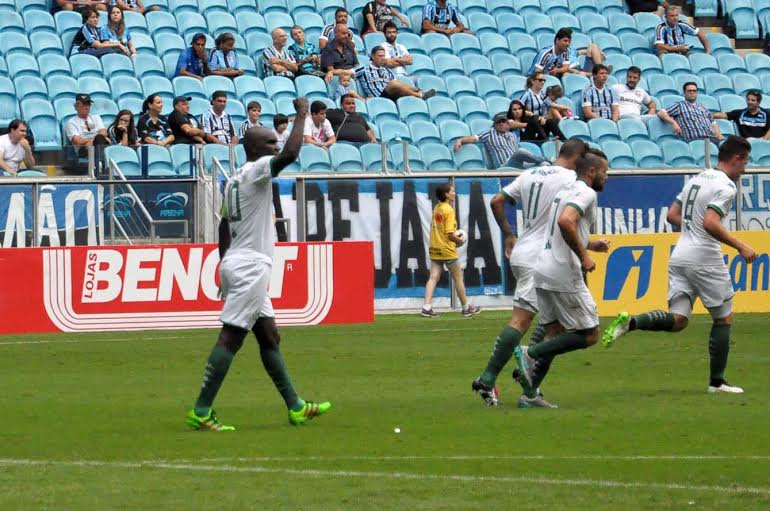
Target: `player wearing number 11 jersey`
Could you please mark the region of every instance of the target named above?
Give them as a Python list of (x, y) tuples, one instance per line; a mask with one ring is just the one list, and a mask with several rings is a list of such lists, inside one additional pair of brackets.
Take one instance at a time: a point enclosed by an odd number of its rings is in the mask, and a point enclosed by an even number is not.
[(751, 151), (750, 143), (742, 137), (731, 136), (720, 146), (717, 168), (706, 170), (688, 181), (670, 208), (667, 220), (674, 225), (681, 226), (681, 234), (671, 255), (669, 263), (668, 295), (669, 311), (654, 310), (631, 318), (626, 312), (621, 312), (603, 334), (603, 342), (606, 347), (630, 330), (643, 330), (678, 332), (687, 327), (695, 299), (699, 297), (713, 319), (709, 340), (710, 376), (708, 392), (743, 393), (742, 388), (728, 384), (724, 377), (729, 351), (732, 308), (733, 286), (723, 258), (720, 242), (733, 247), (749, 264), (757, 258), (752, 248), (732, 235), (722, 223), (736, 197), (736, 182), (743, 173)]
[[(589, 147), (579, 139), (570, 139), (563, 144), (558, 157), (552, 166), (540, 166), (524, 172), (492, 199), (491, 205), (494, 216), (505, 237), (505, 249), (516, 284), (512, 317), (496, 339), (493, 352), (485, 370), (472, 384), (473, 391), (477, 392), (488, 405), (493, 406), (498, 404), (495, 384), (498, 374), (509, 360), (539, 309), (533, 281), (534, 272), (544, 245), (549, 208), (557, 193), (575, 180), (576, 163), (585, 153)], [(506, 202), (519, 205), (523, 215), (524, 223), (517, 239), (503, 209)], [(519, 400), (519, 407), (553, 407), (534, 391), (531, 396), (523, 395)], [(532, 338), (537, 336), (537, 329)]]

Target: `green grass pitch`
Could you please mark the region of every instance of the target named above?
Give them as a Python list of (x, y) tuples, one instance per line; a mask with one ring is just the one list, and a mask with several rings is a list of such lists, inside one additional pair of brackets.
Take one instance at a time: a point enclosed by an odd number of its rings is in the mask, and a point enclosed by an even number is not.
[(283, 404), (264, 372), (252, 336), (235, 361), (215, 405), (222, 420), (239, 428), (228, 434), (197, 433), (187, 429), (182, 419), (197, 395), (206, 358), (217, 331), (156, 332), (0, 337), (0, 405), (5, 423), (0, 432), (0, 510), (208, 509), (503, 510), (770, 510), (770, 377), (770, 315), (737, 315), (727, 379), (747, 389), (745, 395), (708, 395), (707, 317), (695, 317), (689, 329), (678, 335), (634, 332), (608, 351), (599, 346), (558, 358), (543, 388), (548, 399), (560, 405), (558, 410), (518, 410), (514, 404), (520, 392), (510, 378), (513, 360), (499, 379), (502, 407), (488, 408), (470, 390), (471, 381), (480, 373), (508, 312), (485, 312), (470, 320), (451, 313), (434, 320), (411, 316), (379, 316), (375, 324), (282, 329), (282, 349), (300, 396), (333, 401), (331, 413), (300, 427), (289, 426)]

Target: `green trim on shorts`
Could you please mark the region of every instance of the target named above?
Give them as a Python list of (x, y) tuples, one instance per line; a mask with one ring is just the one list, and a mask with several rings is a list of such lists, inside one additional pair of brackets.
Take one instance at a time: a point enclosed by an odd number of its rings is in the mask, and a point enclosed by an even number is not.
[(571, 202), (570, 202), (565, 205), (566, 206), (571, 206), (578, 211), (583, 217), (585, 214), (582, 208), (576, 204)]
[(719, 214), (721, 218), (724, 218), (726, 216), (724, 212), (717, 206), (712, 204), (707, 205), (707, 209), (711, 209), (715, 211)]

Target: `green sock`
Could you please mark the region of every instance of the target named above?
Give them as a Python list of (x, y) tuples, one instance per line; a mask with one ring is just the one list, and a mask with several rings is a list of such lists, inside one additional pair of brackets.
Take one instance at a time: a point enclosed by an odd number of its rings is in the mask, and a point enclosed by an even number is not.
[(260, 354), (263, 365), (266, 371), (272, 380), (275, 386), (283, 398), (287, 407), (293, 411), (298, 411), (305, 405), (304, 401), (299, 398), (294, 388), (280, 351), (279, 350), (263, 349), (260, 346)]
[(199, 396), (194, 406), (194, 411), (199, 417), (203, 417), (207, 415), (228, 371), (235, 354), (231, 352), (219, 345), (215, 345), (211, 352), (206, 365), (203, 381)]
[(510, 359), (516, 346), (518, 345), (522, 336), (521, 332), (507, 325), (506, 325), (496, 339), (493, 352), (489, 360), (486, 368), (480, 378), (485, 385), (494, 386), (497, 376), (505, 365)]
[(534, 346), (529, 347), (528, 353), (532, 358), (539, 359), (553, 357), (562, 354), (581, 349), (586, 349), (588, 345), (585, 334), (576, 332), (565, 332), (555, 338), (545, 341)]
[(673, 314), (660, 310), (654, 310), (631, 318), (630, 325), (629, 324), (630, 330), (666, 331), (671, 331), (674, 325), (674, 318)]
[(709, 340), (710, 370), (710, 376), (711, 380), (723, 380), (729, 352), (730, 334), (731, 325), (713, 325), (711, 329)]
[(545, 335), (545, 326), (539, 323), (538, 323), (533, 332), (530, 338), (529, 342), (529, 346), (533, 346), (543, 342)]

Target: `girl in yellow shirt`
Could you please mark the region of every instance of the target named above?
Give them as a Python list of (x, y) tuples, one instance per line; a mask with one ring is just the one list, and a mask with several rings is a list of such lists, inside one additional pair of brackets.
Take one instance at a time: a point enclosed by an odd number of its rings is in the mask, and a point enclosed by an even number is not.
[(439, 201), (433, 211), (431, 226), (429, 254), (431, 261), (430, 276), (425, 288), (425, 302), (420, 314), (425, 317), (436, 317), (440, 315), (434, 311), (431, 304), (433, 294), (444, 267), (448, 268), (455, 284), (455, 289), (462, 306), (462, 315), (468, 317), (479, 313), (481, 309), (469, 303), (465, 291), (462, 269), (458, 261), (457, 246), (461, 246), (465, 242), (456, 236), (457, 224), (455, 212), (452, 205), (456, 196), (454, 187), (447, 183), (443, 183), (436, 188), (436, 196)]

